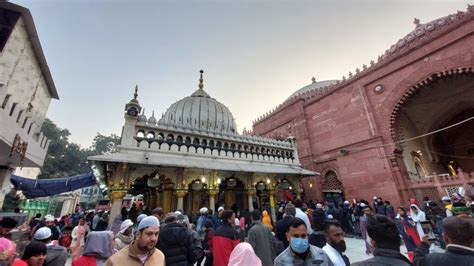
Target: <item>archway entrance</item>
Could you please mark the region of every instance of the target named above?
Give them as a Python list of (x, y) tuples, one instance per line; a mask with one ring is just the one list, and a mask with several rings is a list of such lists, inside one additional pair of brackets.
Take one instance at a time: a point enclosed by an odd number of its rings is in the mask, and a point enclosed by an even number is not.
[(295, 191), (296, 187), (289, 181), (285, 178), (282, 178), (277, 182), (276, 187), (276, 200), (277, 202), (282, 201), (291, 201), (295, 199), (297, 195), (296, 195)]
[(231, 209), (235, 212), (238, 210), (246, 209), (246, 202), (247, 198), (245, 192), (245, 187), (243, 183), (238, 179), (234, 177), (229, 177), (222, 181), (219, 185), (219, 191), (217, 199), (218, 206), (225, 206), (225, 209)]
[[(398, 149), (402, 151), (403, 158), (409, 177), (414, 180), (422, 179), (433, 174), (444, 174), (457, 175), (457, 169), (460, 168), (467, 172), (474, 171), (474, 120), (467, 120), (474, 117), (474, 74), (467, 71), (448, 71), (431, 76), (420, 85), (410, 90), (409, 94), (403, 96), (393, 115), (396, 119), (396, 127), (392, 129), (394, 140), (398, 141), (409, 140), (398, 145)], [(427, 134), (438, 130), (436, 134)]]
[(208, 184), (199, 179), (195, 179), (189, 184), (188, 188), (188, 192), (184, 199), (185, 205), (184, 203), (185, 212), (190, 213), (194, 215), (199, 214), (199, 209), (204, 206), (209, 206)]
[(329, 171), (324, 175), (324, 180), (322, 186), (323, 197), (324, 201), (331, 203), (338, 204), (342, 202), (343, 202), (344, 198), (343, 193), (343, 187), (341, 182), (338, 178), (336, 173), (333, 171)]

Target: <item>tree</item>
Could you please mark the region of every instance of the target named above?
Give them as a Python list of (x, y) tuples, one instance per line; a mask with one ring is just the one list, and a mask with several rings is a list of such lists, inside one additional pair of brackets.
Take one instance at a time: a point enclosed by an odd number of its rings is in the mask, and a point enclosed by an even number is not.
[(120, 137), (115, 134), (111, 134), (110, 136), (106, 136), (99, 133), (98, 132), (95, 138), (94, 136), (93, 143), (90, 149), (93, 155), (104, 154), (108, 154), (113, 153), (117, 151), (117, 147), (120, 143)]
[(93, 144), (90, 148), (84, 149), (75, 143), (69, 142), (68, 138), (70, 134), (69, 130), (59, 128), (55, 123), (48, 119), (46, 119), (42, 127), (42, 131), (47, 138), (51, 140), (47, 155), (43, 166), (41, 169), (41, 173), (38, 177), (39, 179), (46, 178), (59, 178), (83, 174), (93, 171), (87, 161), (87, 157), (92, 155), (112, 153), (116, 151), (116, 147), (120, 141), (120, 137), (114, 134), (107, 136), (97, 133), (97, 136), (93, 139)]
[(68, 138), (70, 134), (69, 130), (59, 128), (55, 123), (48, 119), (46, 119), (42, 126), (42, 133), (51, 141), (43, 167), (41, 169), (41, 173), (37, 178), (58, 178), (76, 175), (86, 173), (91, 171), (87, 163), (87, 151), (82, 149), (79, 145), (69, 142)]

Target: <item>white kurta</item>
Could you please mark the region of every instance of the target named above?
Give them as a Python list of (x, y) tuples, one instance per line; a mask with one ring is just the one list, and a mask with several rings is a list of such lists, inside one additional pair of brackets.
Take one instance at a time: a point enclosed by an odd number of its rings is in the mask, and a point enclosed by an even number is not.
[(326, 244), (322, 249), (324, 250), (329, 257), (334, 266), (344, 266), (346, 265), (341, 255), (338, 251), (328, 244)]
[(308, 215), (299, 208), (296, 208), (296, 218), (300, 218), (301, 219), (305, 222), (307, 229), (308, 236), (309, 235), (313, 233), (313, 231), (309, 219)]
[(417, 205), (413, 204), (409, 206), (411, 207), (413, 206), (417, 208), (418, 212), (419, 213), (416, 213), (412, 210), (410, 208), (410, 214), (412, 219), (416, 224), (416, 228), (421, 241), (421, 238), (425, 235), (421, 225), (421, 222), (426, 221), (426, 216), (425, 214)]

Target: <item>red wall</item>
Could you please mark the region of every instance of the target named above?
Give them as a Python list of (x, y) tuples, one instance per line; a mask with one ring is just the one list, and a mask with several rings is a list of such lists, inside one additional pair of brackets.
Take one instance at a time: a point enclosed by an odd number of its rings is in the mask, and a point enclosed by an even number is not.
[[(450, 69), (474, 67), (474, 29), (473, 12), (467, 12), (460, 25), (448, 25), (414, 42), (411, 48), (394, 55), (339, 85), (328, 94), (319, 98), (302, 98), (256, 122), (253, 127), (254, 134), (271, 136), (276, 132), (287, 136), (289, 124), (298, 142), (298, 151), (301, 162), (306, 168), (320, 172), (324, 175), (329, 170), (335, 171), (342, 182), (346, 198), (363, 198), (370, 201), (374, 195), (391, 201), (395, 207), (407, 202), (409, 194), (402, 194), (408, 178), (404, 171), (404, 166), (399, 164), (400, 170), (393, 163), (393, 151), (395, 147), (390, 132), (390, 121), (393, 110), (410, 88), (431, 75)], [(321, 177), (313, 177), (303, 182), (307, 198), (321, 199)], [(384, 89), (382, 93), (375, 93), (374, 87), (378, 84), (382, 85)], [(356, 149), (385, 145), (385, 147), (357, 150)], [(313, 189), (308, 188), (308, 180), (313, 181)], [(341, 153), (341, 149), (351, 150), (345, 155)]]

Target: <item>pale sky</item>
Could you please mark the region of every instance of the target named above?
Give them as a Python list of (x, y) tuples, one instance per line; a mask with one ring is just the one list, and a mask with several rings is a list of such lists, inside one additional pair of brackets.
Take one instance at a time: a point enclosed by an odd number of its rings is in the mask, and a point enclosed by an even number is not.
[(204, 88), (210, 95), (229, 107), (235, 117), (239, 132), (245, 127), (249, 129), (254, 119), (281, 103), (296, 90), (310, 83), (313, 75), (318, 80), (337, 79), (374, 59), (415, 28), (413, 19), (418, 18), (424, 23), (466, 8), (469, 1), (429, 1), (413, 0), (385, 1), (381, 0), (345, 1), (164, 1), (58, 1), (22, 0), (13, 2), (29, 8), (33, 16), (42, 46), (60, 97), (59, 101), (52, 101), (47, 116), (60, 127), (69, 129), (72, 134), (70, 139), (84, 147), (88, 147), (96, 133), (109, 134), (122, 132), (124, 106), (131, 98), (136, 83), (139, 87), (139, 102), (146, 110), (147, 117), (154, 110), (158, 118), (174, 102), (189, 95), (197, 89), (199, 70), (204, 69)]

